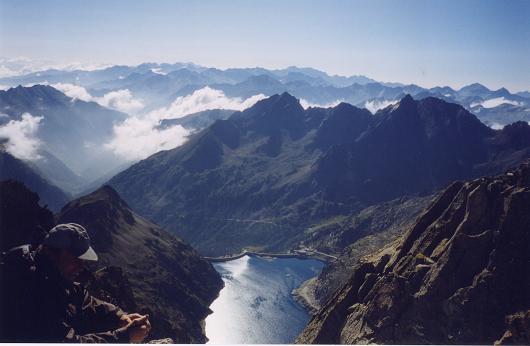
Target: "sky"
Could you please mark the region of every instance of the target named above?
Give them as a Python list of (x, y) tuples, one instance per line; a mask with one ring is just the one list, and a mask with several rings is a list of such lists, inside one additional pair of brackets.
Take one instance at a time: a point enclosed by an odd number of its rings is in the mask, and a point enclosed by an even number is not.
[(523, 0), (501, 1), (484, 0), (432, 1), (378, 1), (244, 0), (160, 1), (108, 0), (103, 1), (57, 0), (35, 1), (0, 0), (0, 56), (11, 58), (24, 56), (33, 59), (43, 59), (60, 63), (80, 62), (135, 65), (144, 62), (190, 62), (211, 67), (250, 67), (283, 68), (291, 65), (316, 68), (332, 74), (347, 75), (364, 75), (379, 81), (413, 83), (426, 87), (448, 85), (457, 88), (477, 81), (492, 89), (506, 87), (511, 91), (530, 90), (530, 1)]

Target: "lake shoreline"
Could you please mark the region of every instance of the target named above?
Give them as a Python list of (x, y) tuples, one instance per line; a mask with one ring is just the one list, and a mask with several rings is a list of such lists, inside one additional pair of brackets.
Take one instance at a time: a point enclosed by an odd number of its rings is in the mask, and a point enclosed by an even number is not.
[(317, 260), (323, 262), (327, 264), (330, 260), (324, 256), (318, 254), (298, 253), (268, 253), (248, 251), (243, 251), (242, 253), (215, 257), (202, 256), (207, 261), (214, 263), (219, 262), (226, 262), (239, 259), (245, 256), (253, 256), (265, 258), (287, 258), (306, 259), (310, 259)]
[(309, 279), (304, 282), (297, 288), (292, 291), (292, 295), (296, 302), (303, 306), (307, 310), (311, 316), (315, 314), (320, 308), (320, 303), (316, 300), (314, 292), (315, 292), (318, 275)]

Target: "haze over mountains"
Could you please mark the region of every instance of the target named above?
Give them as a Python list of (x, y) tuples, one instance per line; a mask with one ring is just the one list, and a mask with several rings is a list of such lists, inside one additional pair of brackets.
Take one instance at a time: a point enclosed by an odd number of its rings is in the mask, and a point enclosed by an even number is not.
[(507, 89), (491, 90), (477, 83), (466, 86), (458, 90), (447, 87), (422, 88), (416, 85), (404, 85), (397, 83), (381, 83), (363, 76), (330, 76), (324, 72), (309, 68), (290, 67), (280, 70), (270, 70), (262, 68), (235, 68), (224, 70), (183, 63), (169, 64), (146, 63), (136, 66), (113, 66), (102, 70), (88, 71), (75, 70), (71, 71), (50, 70), (36, 72), (19, 76), (0, 78), (0, 85), (9, 86), (46, 83), (58, 86), (68, 93), (86, 98), (90, 97), (95, 98), (121, 91), (121, 95), (110, 95), (123, 99), (114, 103), (114, 107), (136, 111), (140, 109), (145, 112), (166, 106), (180, 96), (186, 96), (207, 86), (213, 89), (221, 91), (228, 97), (246, 98), (260, 94), (268, 96), (286, 91), (298, 98), (305, 104), (326, 105), (344, 102), (374, 110), (385, 104), (395, 103), (407, 93), (416, 98), (433, 96), (461, 104), (469, 110), (474, 110), (479, 118), (498, 126), (513, 122), (505, 113), (496, 108), (501, 105), (512, 105), (511, 113), (517, 112), (528, 117), (528, 95), (524, 93), (512, 94)]
[[(232, 111), (242, 111), (265, 97), (287, 92), (299, 99), (304, 108), (312, 106), (334, 106), (343, 101), (361, 108), (367, 108), (371, 113), (397, 102), (407, 94), (419, 99), (432, 96), (462, 105), (487, 125), (496, 129), (519, 120), (530, 121), (529, 93), (512, 94), (504, 88), (494, 91), (476, 83), (457, 90), (447, 87), (424, 88), (414, 85), (402, 85), (398, 83), (381, 83), (363, 76), (331, 76), (315, 69), (292, 67), (279, 70), (270, 70), (262, 68), (236, 68), (224, 70), (204, 67), (189, 63), (162, 64), (146, 63), (136, 66), (113, 66), (88, 71), (72, 69), (64, 70), (52, 69), (0, 78), (0, 85), (6, 90), (0, 92), (0, 138), (10, 138), (17, 148), (7, 148), (11, 153), (22, 159), (31, 160), (47, 179), (69, 193), (77, 193), (107, 179), (129, 165), (158, 151), (171, 149), (184, 143), (192, 132), (206, 127), (216, 120), (228, 117)], [(223, 111), (212, 116), (202, 112), (215, 109)], [(19, 67), (18, 72), (27, 71)]]

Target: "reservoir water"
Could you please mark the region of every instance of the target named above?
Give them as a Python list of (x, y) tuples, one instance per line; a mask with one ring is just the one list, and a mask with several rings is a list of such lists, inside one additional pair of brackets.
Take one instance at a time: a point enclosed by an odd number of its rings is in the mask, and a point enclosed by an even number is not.
[(210, 307), (214, 312), (205, 319), (205, 331), (210, 344), (273, 344), (278, 343), (285, 344), (292, 343), (307, 323), (310, 317), (307, 311), (298, 303), (294, 299), (291, 293), (305, 281), (319, 274), (324, 264), (319, 261), (310, 259), (278, 258), (273, 259), (250, 256), (245, 256), (236, 260), (225, 262), (214, 263), (214, 267), (222, 276), (225, 286), (221, 291), (219, 296)]

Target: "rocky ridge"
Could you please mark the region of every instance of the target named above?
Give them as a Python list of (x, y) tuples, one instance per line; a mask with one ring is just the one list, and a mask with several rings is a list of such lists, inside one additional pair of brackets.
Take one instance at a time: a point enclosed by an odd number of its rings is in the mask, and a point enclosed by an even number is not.
[(516, 169), (510, 170), (501, 176), (477, 179), (466, 183), (456, 182), (449, 186), (423, 214), (402, 238), (373, 255), (363, 258), (348, 281), (312, 319), (298, 338), (297, 343), (460, 344), (506, 342), (529, 343), (528, 333), (521, 327), (528, 323), (525, 317), (530, 306), (530, 273), (527, 268), (530, 263), (530, 163), (526, 162)]

